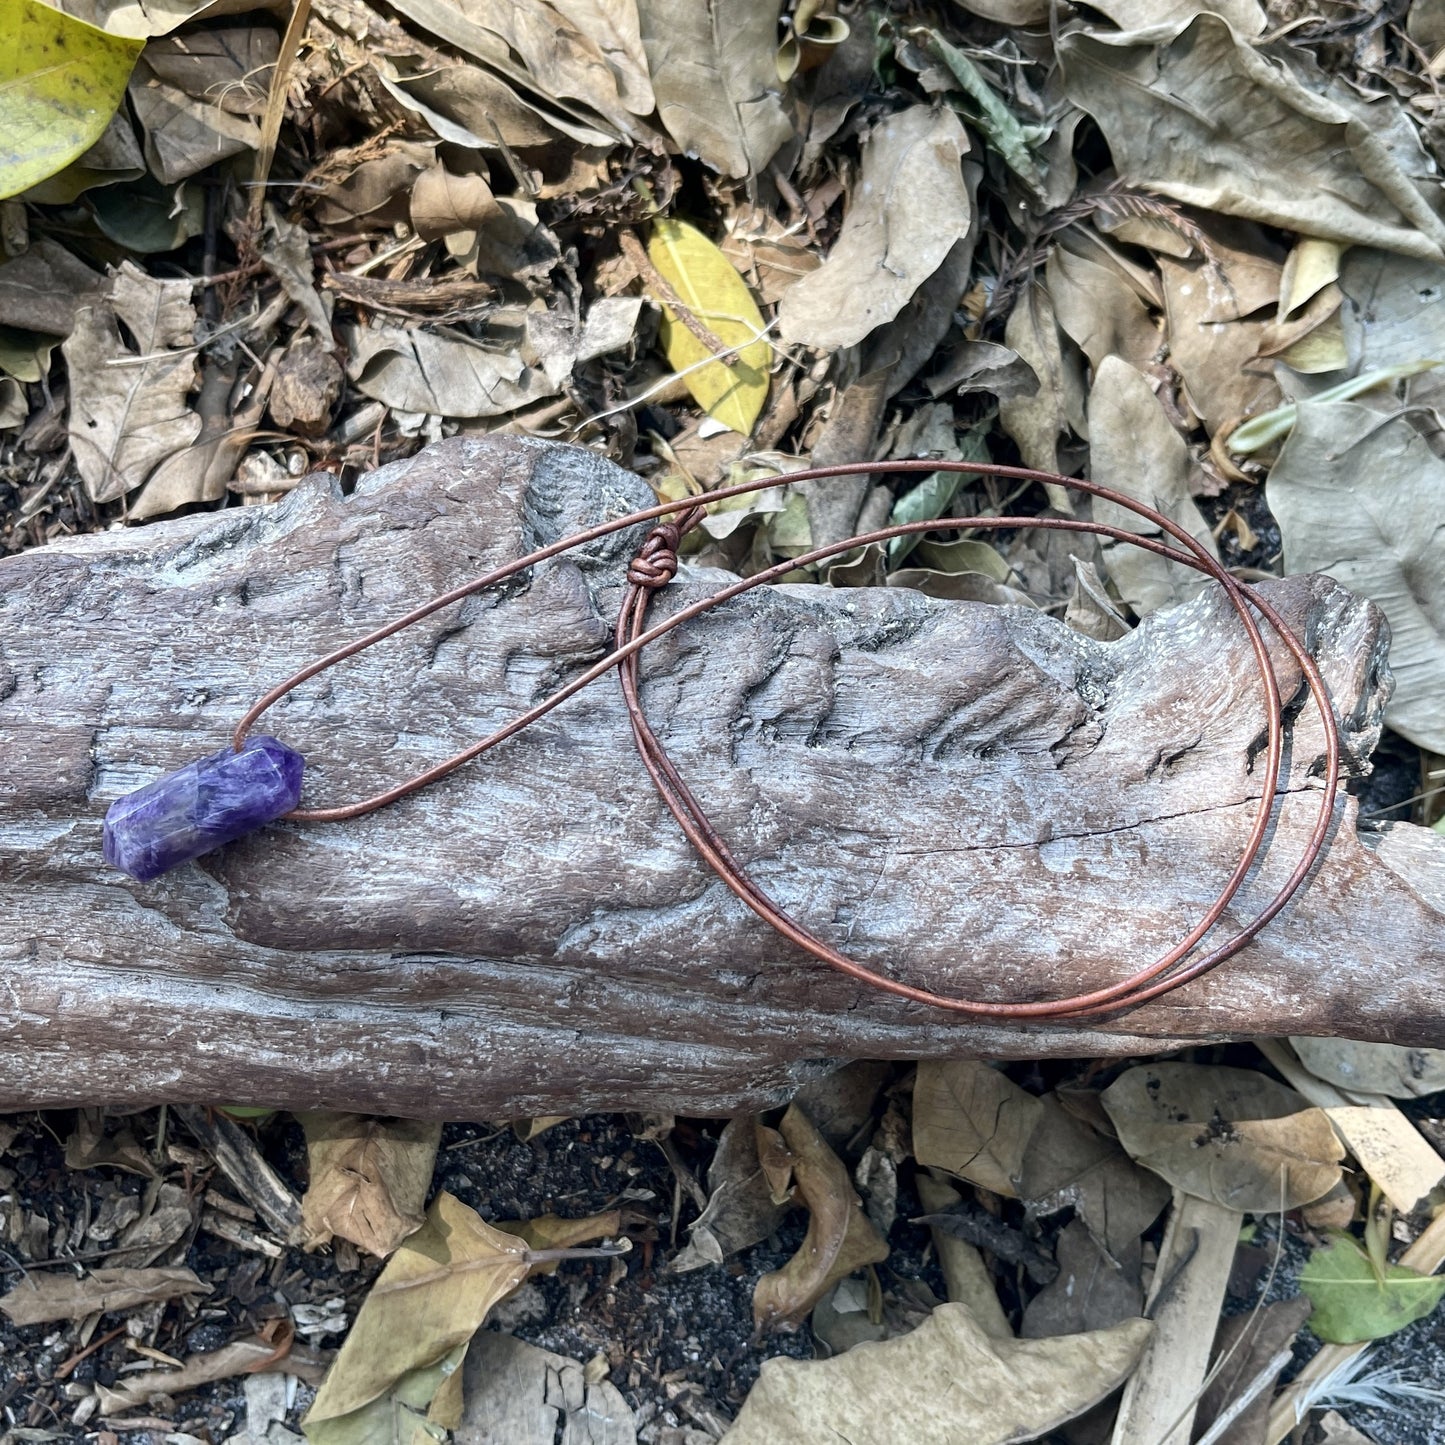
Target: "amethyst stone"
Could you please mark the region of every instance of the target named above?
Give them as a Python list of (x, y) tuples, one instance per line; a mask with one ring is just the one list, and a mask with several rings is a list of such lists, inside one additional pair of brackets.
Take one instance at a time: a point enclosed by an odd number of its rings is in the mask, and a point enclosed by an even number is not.
[(103, 850), (106, 861), (138, 880), (146, 881), (257, 829), (297, 807), (301, 791), (304, 758), (270, 736), (249, 737), (239, 754), (228, 746), (113, 802), (104, 820)]

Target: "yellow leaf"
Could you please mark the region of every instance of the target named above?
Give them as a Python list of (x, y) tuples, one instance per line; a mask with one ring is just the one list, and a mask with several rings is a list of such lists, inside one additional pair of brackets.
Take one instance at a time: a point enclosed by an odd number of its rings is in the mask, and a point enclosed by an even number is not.
[[(377, 1419), (395, 1424), (396, 1410), (423, 1411), (447, 1373), (433, 1368), (448, 1361), (454, 1370), (466, 1343), (481, 1325), (491, 1306), (517, 1286), (528, 1272), (526, 1242), (491, 1227), (466, 1205), (443, 1191), (432, 1204), (425, 1226), (406, 1240), (389, 1261), (357, 1315), (356, 1321), (303, 1423), (308, 1438), (319, 1445), (372, 1439)], [(392, 1401), (371, 1409), (375, 1401)]]
[(128, 79), (145, 42), (112, 35), (35, 0), (6, 0), (0, 7), (0, 199), (12, 196), (53, 175), (90, 148), (105, 129), (123, 97)]
[(746, 284), (724, 254), (695, 227), (675, 220), (657, 219), (648, 246), (649, 259), (696, 318), (728, 347), (742, 348), (727, 361), (708, 360), (714, 353), (678, 320), (671, 308), (664, 306), (660, 337), (665, 356), (684, 381), (693, 397), (716, 421), (745, 436), (749, 436), (767, 397), (771, 344), (758, 338), (764, 327), (762, 316)]

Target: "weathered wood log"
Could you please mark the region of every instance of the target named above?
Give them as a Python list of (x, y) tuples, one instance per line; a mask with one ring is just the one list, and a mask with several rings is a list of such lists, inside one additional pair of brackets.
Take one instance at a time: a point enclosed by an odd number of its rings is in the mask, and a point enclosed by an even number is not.
[[(1359, 833), (1349, 799), (1315, 880), (1249, 950), (1205, 979), (1138, 1011), (1094, 1025), (1006, 1028), (972, 1024), (860, 987), (784, 945), (702, 867), (662, 807), (635, 756), (615, 680), (606, 678), (520, 737), (426, 792), (350, 824), (280, 826), (143, 886), (102, 865), (101, 816), (113, 798), (219, 745), (254, 696), (307, 660), (506, 557), (650, 500), (645, 484), (585, 452), (515, 439), (456, 439), (365, 478), (351, 496), (315, 477), (282, 502), (70, 540), (0, 564), (0, 749), (11, 785), (0, 800), (0, 1108), (168, 1100), (337, 1106), (400, 1114), (487, 1117), (649, 1106), (716, 1112), (775, 1099), (822, 1066), (847, 1057), (1110, 1055), (1250, 1034), (1318, 1033), (1423, 1045), (1445, 1043), (1445, 838), (1414, 827)], [(1214, 590), (1103, 645), (1040, 613), (931, 599), (906, 589), (762, 588), (672, 633), (647, 656), (645, 700), (667, 746), (736, 850), (783, 905), (859, 958), (931, 988), (996, 997), (1036, 997), (1100, 986), (1162, 952), (1198, 917), (1231, 869), (1257, 802), (1252, 767), (1262, 742), (1259, 686), (1236, 620)], [(524, 707), (603, 651), (634, 531), (544, 566), (504, 595), (473, 599), (299, 689), (266, 722), (308, 757), (308, 801), (350, 800), (435, 761)], [(1381, 614), (1326, 578), (1302, 576), (1269, 591), (1315, 652), (1340, 709), (1352, 768), (1367, 767), (1389, 681)], [(1267, 853), (1225, 922), (1247, 919), (1294, 864), (1317, 806), (1321, 728), (1305, 706), (1292, 730), (1288, 778)], [(714, 583), (683, 576), (654, 605), (660, 611)], [(1286, 696), (1303, 697), (1296, 668), (1274, 649)]]

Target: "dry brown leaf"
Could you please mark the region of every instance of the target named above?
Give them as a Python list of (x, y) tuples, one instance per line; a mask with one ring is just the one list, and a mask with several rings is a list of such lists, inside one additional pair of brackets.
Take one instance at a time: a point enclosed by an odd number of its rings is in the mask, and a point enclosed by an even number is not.
[(191, 29), (183, 34), (154, 39), (145, 49), (144, 62), (155, 78), (196, 99), (211, 103), (233, 114), (258, 117), (264, 112), (271, 76), (279, 48), (279, 31), (267, 24), (231, 23)]
[(520, 1283), (527, 1273), (527, 1243), (488, 1226), (474, 1211), (444, 1191), (434, 1199), (423, 1228), (409, 1237), (389, 1260), (361, 1308), (340, 1352), (305, 1420), (309, 1437), (320, 1427), (342, 1430), (338, 1423), (387, 1395), (404, 1377), (436, 1365), (464, 1346), (478, 1329), (492, 1306)]
[(835, 1445), (844, 1440), (853, 1445), (998, 1445), (1032, 1439), (1079, 1415), (1112, 1392), (1132, 1371), (1151, 1332), (1147, 1320), (1131, 1320), (1105, 1331), (1040, 1340), (998, 1340), (983, 1333), (964, 1305), (942, 1304), (915, 1331), (895, 1339), (861, 1345), (827, 1361), (767, 1360), (732, 1429), (722, 1438), (726, 1445)]
[(377, 322), (369, 327), (343, 327), (348, 349), (348, 373), (359, 391), (398, 409), (453, 418), (469, 418), (504, 414), (555, 394), (557, 389), (540, 370), (528, 367), (514, 349), (494, 349), (462, 333), (449, 330), (426, 331)]
[(918, 1163), (938, 1167), (999, 1194), (1016, 1198), (1030, 1138), (1043, 1115), (1041, 1100), (1018, 1087), (1000, 1071), (974, 1059), (953, 1061), (924, 1061), (919, 1065), (913, 1103), (913, 1140)]
[(145, 156), (151, 173), (165, 185), (173, 185), (224, 159), (255, 148), (260, 142), (260, 124), (249, 116), (233, 114), (212, 100), (198, 99), (150, 75), (143, 57), (130, 83), (129, 96), (145, 136)]
[(1409, 1099), (1445, 1090), (1445, 1049), (1414, 1049), (1396, 1045), (1354, 1042), (1349, 1040), (1294, 1037), (1290, 1041), (1301, 1061), (1316, 1076), (1343, 1089)]
[(1078, 254), (1060, 244), (1051, 252), (1046, 268), (1047, 287), (1058, 324), (1086, 354), (1095, 370), (1110, 356), (1118, 357), (1140, 370), (1155, 362), (1165, 340), (1139, 295), (1117, 268)]
[(787, 1210), (772, 1200), (768, 1178), (760, 1166), (754, 1118), (746, 1116), (731, 1120), (722, 1132), (707, 1178), (710, 1195), (706, 1209), (692, 1225), (688, 1243), (670, 1265), (672, 1272), (687, 1272), (722, 1260), (772, 1235)]
[(326, 1355), (306, 1346), (293, 1345), (288, 1349), (281, 1349), (266, 1340), (240, 1340), (188, 1358), (180, 1369), (158, 1369), (130, 1376), (111, 1387), (97, 1384), (96, 1391), (103, 1413), (111, 1415), (149, 1405), (158, 1396), (169, 1397), (202, 1387), (215, 1381), (243, 1376), (268, 1367), (281, 1369), (312, 1384), (321, 1381)]
[(1136, 1319), (1142, 1314), (1144, 1294), (1137, 1268), (1132, 1273), (1109, 1258), (1082, 1220), (1076, 1219), (1064, 1227), (1054, 1248), (1060, 1272), (1026, 1305), (1020, 1327), (1020, 1337), (1038, 1339), (1108, 1328), (1125, 1320)]
[(801, 1110), (793, 1104), (783, 1118), (779, 1128), (792, 1154), (797, 1194), (811, 1211), (806, 1236), (797, 1253), (780, 1269), (762, 1276), (754, 1289), (753, 1316), (760, 1327), (768, 1328), (800, 1321), (833, 1283), (859, 1269), (888, 1257), (888, 1245), (865, 1214), (844, 1166)]
[[(1208, 525), (1190, 494), (1190, 461), (1187, 446), (1171, 424), (1147, 379), (1126, 361), (1110, 354), (1098, 366), (1089, 400), (1090, 478), (1157, 510), (1189, 532), (1217, 559), (1217, 548)], [(1159, 608), (1188, 600), (1209, 584), (1207, 576), (1128, 543), (1105, 538), (1100, 549), (1109, 575), (1121, 598), (1141, 617)], [(1094, 499), (1094, 519), (1132, 533), (1172, 541), (1156, 525), (1109, 501)]]
[[(165, 459), (191, 444), (201, 430), (202, 421), (185, 401), (196, 382), (196, 359), (191, 347), (196, 314), (191, 302), (192, 286), (188, 279), (157, 281), (126, 260), (113, 277), (105, 298), (79, 309), (73, 332), (62, 348), (71, 381), (70, 442), (89, 496), (98, 503), (113, 500), (143, 483)], [(132, 352), (122, 340), (116, 318), (125, 322), (136, 348)]]
[(1036, 390), (1000, 398), (1000, 421), (1005, 431), (1017, 444), (1025, 465), (1037, 469), (1058, 471), (1057, 441), (1071, 429), (1085, 432), (1083, 369), (1078, 353), (1071, 347), (1065, 351), (1048, 292), (1042, 285), (1028, 284), (1022, 290), (1006, 322), (1005, 341), (1037, 378)]
[(60, 245), (46, 237), (36, 237), (25, 252), (0, 263), (0, 325), (59, 336), (69, 335), (78, 308), (94, 301), (105, 287), (105, 279)]
[(1296, 1208), (1322, 1196), (1339, 1181), (1344, 1153), (1322, 1109), (1309, 1107), (1300, 1095), (1257, 1071), (1167, 1061), (1128, 1069), (1101, 1096), (1123, 1146), (1137, 1162), (1155, 1171), (1185, 1194), (1240, 1212), (1275, 1212)]
[(1445, 752), (1445, 526), (1445, 465), (1406, 415), (1391, 419), (1359, 402), (1312, 403), (1301, 401), (1292, 430), (1267, 478), (1267, 499), (1280, 527), (1287, 572), (1324, 572), (1381, 606), (1391, 626), (1390, 666), (1396, 686), (1386, 706), (1386, 723), (1411, 741), (1434, 752)]
[(92, 1314), (124, 1310), (154, 1301), (209, 1294), (212, 1287), (187, 1268), (160, 1268), (138, 1269), (96, 1269), (79, 1280), (67, 1274), (32, 1271), (0, 1299), (0, 1309), (18, 1326), (64, 1320), (78, 1320)]
[(1188, 23), (1113, 34), (1078, 28), (1061, 35), (1058, 51), (1069, 98), (1096, 119), (1108, 142), (1115, 166), (1126, 184), (1209, 210), (1242, 216), (1298, 233), (1437, 259), (1445, 255), (1445, 226), (1429, 198), (1439, 185), (1415, 130), (1391, 96), (1365, 103), (1343, 87), (1308, 86), (1281, 58), (1266, 58), (1216, 14), (1202, 13)]
[(654, 110), (654, 98), (638, 28), (637, 6), (628, 0), (535, 0), (524, 6), (509, 0), (396, 0), (393, 9), (474, 58), (512, 85), (535, 91), (585, 120), (589, 110), (609, 123), (620, 136), (643, 140), (649, 132), (639, 119)]
[(1104, 1136), (1071, 1114), (1053, 1093), (1042, 1097), (1039, 1120), (1025, 1153), (1019, 1191), (1032, 1214), (1050, 1214), (1071, 1206), (1107, 1255), (1119, 1264), (1137, 1271), (1142, 1236), (1168, 1203), (1171, 1192), (1158, 1176), (1134, 1163), (1115, 1139)]
[(1182, 381), (1187, 401), (1212, 435), (1222, 424), (1276, 405), (1281, 396), (1270, 365), (1255, 360), (1270, 320), (1262, 312), (1277, 308), (1282, 276), (1281, 264), (1259, 248), (1264, 244), (1255, 227), (1207, 227), (1213, 258), (1184, 262), (1162, 257), (1159, 263), (1165, 298), (1171, 364)]
[(377, 71), (383, 87), (403, 106), (421, 116), (441, 139), (479, 150), (555, 145), (563, 135), (579, 145), (611, 151), (616, 138), (589, 126), (580, 126), (564, 112), (546, 104), (540, 97), (519, 95), (508, 83), (480, 66), (438, 58), (418, 71), (398, 74)]
[(638, 0), (641, 33), (661, 122), (681, 150), (696, 155), (726, 176), (758, 175), (794, 132), (775, 67), (780, 0)]
[[(861, 171), (839, 236), (823, 266), (789, 287), (779, 306), (779, 329), (787, 341), (823, 348), (851, 346), (899, 314), (920, 286), (941, 267), (953, 246), (969, 233), (973, 209), (960, 160), (971, 148), (962, 126), (951, 110), (918, 105), (887, 118), (864, 143)], [(928, 206), (916, 205), (917, 196), (928, 196)]]
[(410, 210), (413, 229), (427, 241), (462, 231), (476, 231), (500, 214), (500, 208), (486, 179), (480, 175), (454, 175), (438, 164), (416, 178), (411, 195)]
[(368, 1116), (320, 1111), (300, 1115), (307, 1142), (310, 1183), (301, 1204), (309, 1249), (321, 1246), (337, 1235), (378, 1257), (387, 1257), (425, 1222), (424, 1207), (440, 1137), (440, 1125), (424, 1121), (382, 1120)]

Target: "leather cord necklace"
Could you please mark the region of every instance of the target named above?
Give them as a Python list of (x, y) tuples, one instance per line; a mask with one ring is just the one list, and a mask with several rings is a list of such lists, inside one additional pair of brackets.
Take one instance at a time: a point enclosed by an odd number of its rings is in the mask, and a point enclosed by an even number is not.
[[(144, 880), (279, 817), (304, 822), (340, 821), (368, 814), (438, 780), (517, 733), (615, 667), (639, 755), (660, 796), (697, 852), (734, 894), (777, 932), (819, 960), (863, 983), (918, 1003), (981, 1018), (1019, 1021), (1078, 1020), (1137, 1006), (1200, 977), (1239, 952), (1273, 920), (1305, 882), (1328, 841), (1340, 775), (1340, 736), (1326, 686), (1311, 655), (1273, 606), (1235, 578), (1183, 528), (1153, 508), (1100, 484), (1031, 469), (982, 463), (917, 460), (814, 468), (724, 487), (679, 501), (663, 502), (569, 536), (459, 586), (315, 661), (271, 689), (252, 706), (234, 730), (230, 746), (115, 802), (106, 816), (106, 858)], [(1218, 582), (1239, 619), (1256, 663), (1263, 694), (1266, 740), (1259, 801), (1243, 851), (1213, 903), (1180, 940), (1161, 957), (1117, 984), (1065, 998), (1012, 1002), (960, 998), (909, 985), (848, 958), (794, 919), (754, 881), (715, 829), (648, 722), (639, 691), (639, 657), (647, 645), (686, 622), (754, 588), (855, 548), (932, 531), (1032, 528), (1090, 533), (1146, 549)], [(299, 808), (302, 758), (272, 738), (251, 735), (256, 722), (280, 699), (309, 679), (455, 602), (492, 588), (550, 558), (648, 520), (654, 523), (627, 571), (612, 652), (493, 733), (404, 782), (356, 803), (317, 808)], [(1053, 484), (1113, 503), (1146, 521), (1179, 545), (1086, 519), (1056, 517), (951, 517), (890, 526), (809, 551), (686, 604), (650, 627), (646, 624), (651, 599), (677, 575), (679, 544), (712, 503), (794, 483), (850, 475), (898, 475), (958, 472)], [(1283, 706), (1277, 675), (1256, 612), (1297, 662), (1323, 726), (1325, 751), (1320, 807), (1304, 851), (1283, 885), (1253, 918), (1206, 952), (1190, 958), (1225, 913), (1260, 854), (1271, 823), (1284, 752)]]

